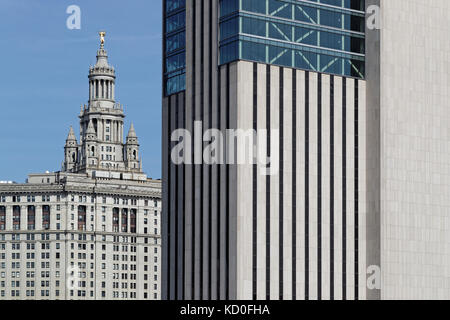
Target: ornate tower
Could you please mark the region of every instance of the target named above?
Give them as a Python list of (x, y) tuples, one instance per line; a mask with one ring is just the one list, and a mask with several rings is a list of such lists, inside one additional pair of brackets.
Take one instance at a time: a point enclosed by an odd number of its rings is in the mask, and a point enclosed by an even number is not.
[(100, 47), (97, 52), (97, 63), (89, 68), (89, 97), (88, 104), (81, 106), (80, 119), (80, 144), (78, 145), (72, 128), (66, 143), (64, 170), (76, 173), (87, 173), (91, 175), (105, 175), (100, 172), (108, 172), (108, 176), (117, 176), (121, 178), (130, 177), (135, 177), (142, 174), (142, 166), (139, 160), (139, 146), (134, 127), (132, 124), (125, 145), (123, 140), (124, 118), (123, 106), (115, 101), (115, 86), (116, 78), (114, 66), (109, 65), (107, 52), (104, 47), (106, 32), (100, 32)]
[(70, 127), (69, 133), (66, 142), (64, 150), (65, 150), (65, 155), (64, 170), (69, 172), (74, 171), (77, 163), (78, 155), (78, 143), (76, 138), (72, 127)]

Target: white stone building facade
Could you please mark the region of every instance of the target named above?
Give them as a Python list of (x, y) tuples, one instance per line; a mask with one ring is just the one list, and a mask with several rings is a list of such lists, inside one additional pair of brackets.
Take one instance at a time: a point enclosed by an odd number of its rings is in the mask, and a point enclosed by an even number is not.
[(60, 172), (37, 174), (30, 174), (26, 184), (0, 183), (0, 299), (86, 299), (90, 300), (107, 299), (160, 299), (161, 275), (160, 270), (161, 248), (160, 229), (161, 207), (161, 181), (149, 179), (142, 171), (138, 140), (132, 124), (126, 140), (123, 144), (123, 107), (115, 102), (115, 70), (108, 63), (102, 40), (95, 66), (90, 68), (89, 79), (90, 94), (88, 104), (82, 107), (80, 118), (80, 143), (76, 138), (72, 127), (66, 142), (64, 163)]

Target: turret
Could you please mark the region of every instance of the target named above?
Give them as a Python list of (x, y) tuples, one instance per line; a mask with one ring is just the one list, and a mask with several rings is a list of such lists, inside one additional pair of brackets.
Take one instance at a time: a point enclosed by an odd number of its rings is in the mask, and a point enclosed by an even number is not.
[(140, 171), (141, 165), (140, 167), (139, 154), (139, 145), (137, 136), (134, 127), (133, 123), (132, 123), (129, 130), (126, 141), (126, 153), (127, 165), (128, 169)]
[(77, 153), (78, 145), (77, 140), (76, 138), (72, 127), (70, 127), (69, 133), (67, 138), (66, 140), (65, 149), (64, 147), (65, 153), (64, 170), (68, 172), (70, 172), (74, 170), (75, 169), (78, 157), (78, 151)]
[(84, 151), (86, 162), (86, 167), (93, 167), (97, 166), (98, 162), (97, 137), (97, 135), (93, 125), (92, 121), (89, 121), (88, 127), (86, 131), (85, 139), (84, 143), (85, 147), (85, 153)]

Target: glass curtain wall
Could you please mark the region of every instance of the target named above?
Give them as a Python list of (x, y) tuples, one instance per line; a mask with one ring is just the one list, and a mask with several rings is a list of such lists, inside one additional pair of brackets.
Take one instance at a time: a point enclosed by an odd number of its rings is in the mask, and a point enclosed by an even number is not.
[(364, 78), (365, 54), (365, 0), (220, 0), (220, 65), (239, 59), (254, 61), (277, 65), (359, 78)]
[(185, 0), (166, 0), (164, 3), (164, 45), (164, 92), (166, 96), (168, 96), (185, 90), (185, 76), (186, 68), (185, 47), (186, 43), (185, 34), (186, 36), (185, 27), (186, 17), (185, 4)]

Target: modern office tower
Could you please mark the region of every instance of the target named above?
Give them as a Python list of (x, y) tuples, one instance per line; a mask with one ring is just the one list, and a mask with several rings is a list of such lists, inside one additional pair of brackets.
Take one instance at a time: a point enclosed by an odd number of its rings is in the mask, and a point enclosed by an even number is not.
[[(163, 213), (162, 230), (163, 252), (163, 299), (441, 299), (450, 298), (450, 224), (446, 213), (449, 208), (449, 137), (450, 118), (446, 115), (449, 75), (448, 56), (450, 45), (446, 38), (450, 28), (448, 1), (368, 0), (184, 0), (164, 0), (163, 81)], [(252, 148), (230, 149), (235, 137), (225, 134), (226, 129), (239, 129), (243, 132), (267, 132), (264, 146), (256, 145), (270, 160), (270, 173), (263, 161), (219, 161), (246, 155)], [(180, 142), (191, 147), (184, 149), (184, 164), (173, 161), (179, 153)], [(180, 128), (192, 133), (192, 140), (181, 136), (175, 130)], [(220, 155), (210, 153), (208, 148), (215, 140)], [(211, 139), (210, 128), (219, 129), (225, 138), (215, 134)], [(211, 164), (211, 158), (220, 160)]]
[(89, 104), (82, 107), (80, 115), (80, 143), (71, 127), (64, 148), (65, 158), (61, 172), (30, 174), (26, 184), (0, 183), (0, 299), (160, 299), (160, 262), (161, 252), (160, 229), (161, 207), (161, 181), (149, 179), (142, 170), (138, 140), (132, 124), (125, 143), (123, 139), (124, 108), (115, 101), (115, 70), (108, 63), (103, 34), (101, 46), (97, 54), (97, 62), (89, 71)]

